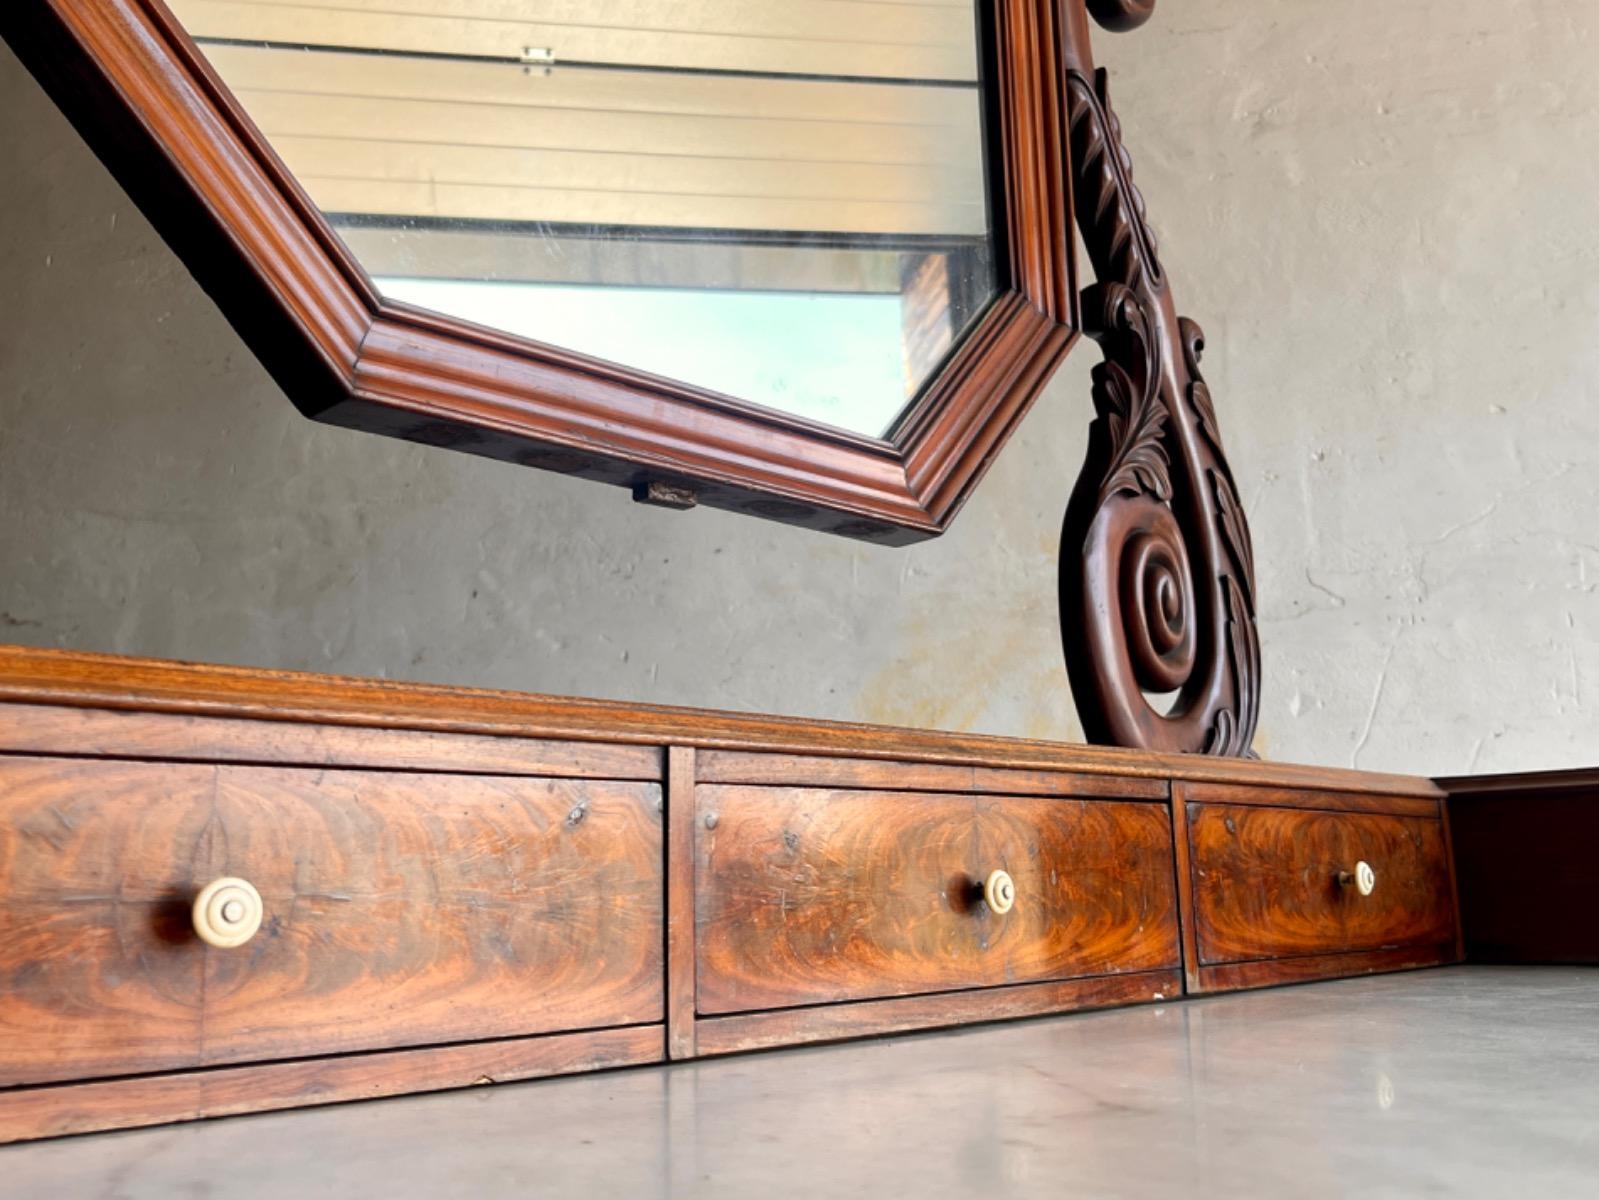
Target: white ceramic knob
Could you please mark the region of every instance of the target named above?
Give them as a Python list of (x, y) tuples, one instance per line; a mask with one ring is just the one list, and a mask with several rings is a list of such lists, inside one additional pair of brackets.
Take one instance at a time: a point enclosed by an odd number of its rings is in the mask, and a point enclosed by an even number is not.
[(1012, 878), (1003, 869), (996, 869), (989, 874), (983, 886), (984, 898), (988, 906), (994, 913), (1002, 915), (1013, 909), (1016, 897), (1016, 890)]
[(1369, 896), (1373, 894), (1376, 883), (1376, 877), (1373, 868), (1363, 860), (1357, 862), (1353, 871), (1340, 872), (1339, 881), (1344, 887), (1353, 886), (1360, 896)]
[(223, 949), (235, 948), (248, 942), (258, 931), (263, 920), (264, 906), (261, 897), (253, 885), (241, 878), (225, 877), (208, 884), (197, 896), (192, 907), (192, 921), (195, 932), (206, 944)]

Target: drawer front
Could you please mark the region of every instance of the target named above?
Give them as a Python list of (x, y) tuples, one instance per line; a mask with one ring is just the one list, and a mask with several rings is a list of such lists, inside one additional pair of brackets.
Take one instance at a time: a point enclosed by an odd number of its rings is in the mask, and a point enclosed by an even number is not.
[[(1180, 961), (1169, 814), (1155, 804), (703, 785), (696, 790), (697, 1009), (713, 1014), (1172, 968)], [(1016, 886), (1014, 908), (996, 914), (981, 897), (982, 882), (997, 868), (1010, 874)]]
[[(662, 1018), (662, 840), (658, 784), (547, 779), (14, 758), (0, 760), (0, 1086), (657, 1021)], [(189, 907), (200, 888), (223, 875), (243, 877), (257, 888), (265, 910), (259, 933), (234, 950), (209, 947), (194, 934)]]
[[(1435, 818), (1237, 805), (1191, 804), (1187, 807), (1195, 901), (1195, 929), (1199, 960), (1204, 964), (1442, 944), (1454, 938), (1453, 913), (1446, 846), (1441, 821)], [(1362, 895), (1352, 877), (1360, 861), (1368, 864), (1376, 876), (1371, 895)]]

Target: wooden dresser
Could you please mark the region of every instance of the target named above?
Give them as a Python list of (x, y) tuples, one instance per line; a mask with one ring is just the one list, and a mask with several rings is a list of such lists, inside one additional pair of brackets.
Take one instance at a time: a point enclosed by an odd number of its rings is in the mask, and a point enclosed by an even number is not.
[(1179, 998), (1187, 994), (1454, 962), (1461, 953), (1443, 794), (1428, 780), (1215, 759), (0, 647), (0, 1141), (497, 1082), (855, 1036)]

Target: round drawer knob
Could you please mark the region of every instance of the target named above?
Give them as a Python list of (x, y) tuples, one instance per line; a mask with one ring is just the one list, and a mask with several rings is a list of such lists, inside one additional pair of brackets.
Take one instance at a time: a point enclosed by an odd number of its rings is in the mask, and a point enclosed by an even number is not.
[(1016, 896), (1016, 890), (1012, 878), (1003, 869), (996, 869), (989, 874), (983, 886), (983, 894), (988, 907), (996, 914), (1005, 914), (1013, 908)]
[(1353, 871), (1340, 871), (1339, 882), (1346, 887), (1353, 886), (1360, 896), (1371, 896), (1375, 890), (1376, 878), (1373, 868), (1366, 861), (1358, 861)]
[(242, 878), (227, 877), (213, 881), (200, 892), (192, 905), (192, 922), (195, 931), (202, 941), (214, 947), (225, 949), (238, 947), (249, 941), (259, 929), (263, 918), (263, 902), (255, 887)]

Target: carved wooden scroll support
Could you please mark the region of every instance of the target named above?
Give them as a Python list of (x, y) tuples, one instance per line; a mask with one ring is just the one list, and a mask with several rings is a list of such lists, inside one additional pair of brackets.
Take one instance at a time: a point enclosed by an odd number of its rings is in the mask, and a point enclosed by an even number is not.
[[(1072, 688), (1089, 741), (1152, 750), (1250, 756), (1259, 707), (1260, 661), (1250, 532), (1224, 452), (1209, 391), (1198, 370), (1204, 335), (1195, 322), (1178, 316), (1108, 96), (1106, 74), (1093, 69), (1083, 0), (1067, 0), (1064, 94), (1070, 131), (1075, 218), (1098, 281), (1082, 293), (1084, 328), (1105, 354), (1093, 373), (1095, 408), (1087, 455), (1064, 521), (1060, 562), (1062, 625)], [(1086, 0), (1087, 11), (1107, 29), (1132, 29), (1150, 17), (1154, 0)]]

